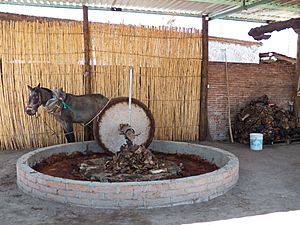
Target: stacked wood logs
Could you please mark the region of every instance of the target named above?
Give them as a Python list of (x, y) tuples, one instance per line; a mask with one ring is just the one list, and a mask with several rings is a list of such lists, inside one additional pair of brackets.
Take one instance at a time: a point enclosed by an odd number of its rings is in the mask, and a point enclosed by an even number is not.
[(287, 141), (294, 139), (300, 139), (300, 125), (296, 118), (291, 111), (285, 110), (279, 107), (274, 104), (270, 104), (268, 96), (265, 95), (253, 100), (236, 115), (233, 128), (234, 132), (234, 137), (235, 141), (246, 144), (249, 143), (250, 133), (263, 133), (264, 144), (272, 144), (276, 142)]

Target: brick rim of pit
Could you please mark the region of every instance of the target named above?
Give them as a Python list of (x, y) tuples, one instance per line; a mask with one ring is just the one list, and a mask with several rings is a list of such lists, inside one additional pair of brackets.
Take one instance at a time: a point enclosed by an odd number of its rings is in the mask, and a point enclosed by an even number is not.
[(231, 153), (218, 148), (196, 144), (182, 142), (164, 141), (155, 140), (150, 146), (151, 150), (169, 153), (196, 154), (216, 164), (220, 169), (206, 174), (176, 179), (155, 181), (133, 182), (116, 182), (112, 183), (81, 181), (60, 178), (46, 175), (33, 170), (32, 166), (53, 154), (62, 153), (71, 153), (77, 151), (85, 152), (83, 151), (101, 152), (100, 147), (93, 141), (56, 145), (38, 149), (28, 153), (19, 158), (16, 165), (17, 171), (17, 183), (19, 188), (24, 192), (38, 198), (69, 204), (88, 207), (110, 209), (141, 208), (146, 208), (169, 207), (173, 206), (197, 203), (207, 201), (223, 194), (229, 190), (237, 183), (239, 176), (239, 161), (237, 157)]

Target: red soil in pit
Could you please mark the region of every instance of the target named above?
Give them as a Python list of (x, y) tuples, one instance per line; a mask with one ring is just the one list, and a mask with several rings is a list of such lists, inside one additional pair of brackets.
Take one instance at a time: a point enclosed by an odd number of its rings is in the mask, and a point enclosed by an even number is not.
[[(100, 158), (109, 157), (109, 155), (105, 153), (92, 153), (84, 154), (80, 152), (76, 152), (69, 155), (62, 153), (56, 154), (51, 156), (40, 163), (32, 167), (36, 171), (52, 176), (57, 177), (76, 180), (89, 180), (83, 178), (79, 172), (79, 164), (85, 160), (92, 159)], [(174, 162), (178, 165), (182, 163), (184, 168), (180, 174), (173, 177), (173, 179), (203, 174), (217, 170), (219, 168), (214, 164), (210, 163), (209, 161), (205, 160), (200, 157), (195, 155), (173, 154), (168, 154), (157, 152), (153, 152), (154, 156), (158, 159), (168, 160)]]

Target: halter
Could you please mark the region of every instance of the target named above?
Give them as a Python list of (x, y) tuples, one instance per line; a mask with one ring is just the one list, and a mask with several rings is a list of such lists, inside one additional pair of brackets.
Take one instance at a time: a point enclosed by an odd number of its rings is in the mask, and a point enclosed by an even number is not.
[(42, 98), (41, 93), (42, 92), (38, 91), (38, 97), (39, 99), (37, 103), (33, 104), (29, 104), (26, 106), (26, 110), (36, 110), (41, 104), (42, 106)]

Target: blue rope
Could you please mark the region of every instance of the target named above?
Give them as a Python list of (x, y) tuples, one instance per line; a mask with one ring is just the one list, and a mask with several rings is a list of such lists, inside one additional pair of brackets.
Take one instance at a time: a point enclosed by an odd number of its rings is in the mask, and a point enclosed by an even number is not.
[(58, 99), (63, 105), (64, 110), (65, 109), (68, 109), (73, 113), (75, 114), (74, 110), (72, 110), (72, 109), (67, 103), (60, 99)]

